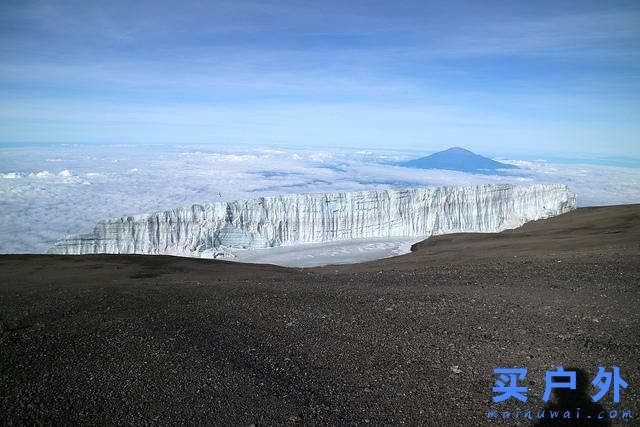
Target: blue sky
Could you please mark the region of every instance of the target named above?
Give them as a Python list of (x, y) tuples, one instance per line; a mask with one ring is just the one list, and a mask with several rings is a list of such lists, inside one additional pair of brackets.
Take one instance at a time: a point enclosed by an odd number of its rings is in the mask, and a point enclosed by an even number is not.
[(51, 142), (115, 144), (182, 143), (308, 147), (401, 148), (428, 152), (461, 145), (487, 155), (531, 154), (640, 156), (640, 3), (612, 1), (461, 2), (399, 1), (160, 1), (7, 1), (0, 3), (0, 144)]

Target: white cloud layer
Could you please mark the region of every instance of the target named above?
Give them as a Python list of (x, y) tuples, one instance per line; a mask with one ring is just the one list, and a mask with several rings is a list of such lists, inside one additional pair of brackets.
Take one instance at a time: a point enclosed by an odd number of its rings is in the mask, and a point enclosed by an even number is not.
[(67, 235), (88, 231), (101, 219), (156, 211), (214, 200), (231, 200), (283, 193), (350, 191), (377, 188), (393, 188), (429, 185), (463, 185), (509, 182), (519, 184), (542, 183), (565, 183), (577, 194), (580, 206), (627, 203), (640, 203), (640, 169), (583, 164), (557, 164), (542, 160), (536, 161), (506, 160), (523, 168), (515, 175), (475, 175), (451, 171), (409, 169), (393, 165), (394, 161), (417, 157), (405, 152), (383, 151), (325, 151), (319, 150), (256, 148), (226, 149), (209, 146), (171, 148), (158, 146), (137, 147), (117, 146), (62, 146), (50, 148), (29, 148), (3, 149), (0, 166), (0, 253), (44, 252), (54, 243)]

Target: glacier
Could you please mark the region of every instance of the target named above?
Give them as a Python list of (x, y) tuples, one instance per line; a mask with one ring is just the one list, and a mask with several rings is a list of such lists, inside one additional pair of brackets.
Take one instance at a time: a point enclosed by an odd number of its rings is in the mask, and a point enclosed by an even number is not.
[(160, 254), (212, 258), (233, 258), (238, 251), (253, 250), (310, 243), (338, 242), (356, 239), (375, 239), (417, 237), (426, 238), (433, 235), (458, 232), (495, 232), (517, 227), (529, 221), (546, 218), (565, 213), (576, 208), (576, 198), (564, 184), (519, 186), (508, 184), (488, 184), (475, 186), (422, 187), (398, 190), (392, 189), (316, 194), (288, 194), (227, 202), (221, 201), (176, 208), (156, 213), (122, 217), (100, 221), (91, 232), (69, 237), (55, 244), (48, 252), (55, 254)]

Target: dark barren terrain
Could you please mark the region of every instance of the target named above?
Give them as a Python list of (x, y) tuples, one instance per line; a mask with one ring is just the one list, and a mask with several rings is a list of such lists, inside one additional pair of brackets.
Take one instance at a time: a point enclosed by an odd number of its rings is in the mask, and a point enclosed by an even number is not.
[[(464, 234), (440, 236), (415, 245), (413, 254), (355, 265), (297, 269), (162, 256), (82, 256), (8, 255), (0, 257), (0, 423), (5, 424), (180, 424), (262, 425), (279, 424), (410, 424), (439, 425), (530, 424), (527, 419), (487, 420), (487, 410), (542, 409), (546, 372), (560, 365), (577, 370), (588, 386), (569, 396), (557, 394), (549, 404), (557, 408), (581, 406), (579, 425), (601, 412), (632, 410), (633, 420), (611, 419), (611, 424), (638, 425), (640, 414), (640, 204), (614, 207), (584, 208), (559, 217), (530, 223), (516, 230), (495, 234)], [(494, 367), (527, 367), (528, 400), (493, 403)], [(595, 405), (586, 398), (596, 391), (588, 384), (601, 366), (618, 366), (627, 386), (616, 405), (610, 392)]]

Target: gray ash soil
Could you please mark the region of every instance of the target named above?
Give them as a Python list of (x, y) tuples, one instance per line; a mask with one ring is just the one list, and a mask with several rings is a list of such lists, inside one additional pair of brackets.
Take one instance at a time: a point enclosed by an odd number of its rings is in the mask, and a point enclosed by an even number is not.
[[(415, 245), (414, 252), (398, 257), (360, 264), (299, 269), (162, 256), (108, 255), (82, 256), (0, 255), (0, 421), (4, 424), (210, 424), (227, 425), (318, 424), (529, 425), (528, 420), (486, 421), (487, 410), (542, 409), (545, 373), (559, 365), (577, 369), (591, 381), (599, 366), (617, 365), (629, 385), (616, 405), (609, 393), (596, 405), (578, 401), (586, 410), (632, 410), (632, 421), (611, 420), (611, 424), (638, 425), (640, 406), (640, 205), (580, 209), (559, 217), (530, 223), (518, 229), (495, 234), (459, 234), (435, 237)], [(527, 367), (528, 402), (493, 403), (494, 367)], [(553, 401), (556, 406), (572, 404), (561, 396)], [(589, 385), (583, 392), (594, 394)]]

